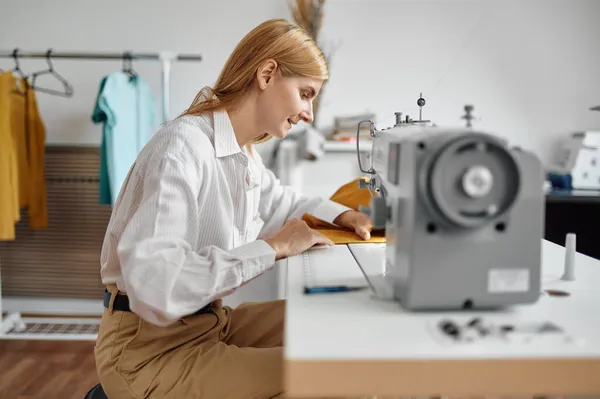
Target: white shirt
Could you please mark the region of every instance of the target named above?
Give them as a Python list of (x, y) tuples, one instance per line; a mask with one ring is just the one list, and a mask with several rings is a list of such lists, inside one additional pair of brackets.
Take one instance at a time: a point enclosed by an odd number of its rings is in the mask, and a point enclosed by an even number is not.
[(307, 213), (330, 223), (341, 213), (351, 208), (320, 198), (308, 198), (280, 184), (272, 172), (265, 167), (256, 151), (251, 155), (239, 147), (228, 115), (225, 111), (199, 117), (186, 116), (167, 123), (156, 133), (140, 153), (127, 176), (113, 210), (104, 241), (101, 256), (101, 276), (104, 284), (114, 284), (129, 297), (130, 307), (142, 318), (156, 325), (168, 325), (180, 318), (194, 312), (273, 267), (275, 263), (275, 250), (260, 238), (273, 235), (289, 220)]

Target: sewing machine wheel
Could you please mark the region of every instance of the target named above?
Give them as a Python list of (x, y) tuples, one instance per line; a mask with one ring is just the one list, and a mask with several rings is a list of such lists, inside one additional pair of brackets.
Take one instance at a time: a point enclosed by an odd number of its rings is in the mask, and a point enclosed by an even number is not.
[(515, 160), (504, 144), (493, 137), (483, 134), (466, 134), (450, 139), (434, 152), (428, 166), (425, 171), (426, 177), (425, 197), (430, 204), (439, 222), (463, 228), (475, 228), (494, 220), (511, 208), (518, 194), (520, 182), (519, 168)]

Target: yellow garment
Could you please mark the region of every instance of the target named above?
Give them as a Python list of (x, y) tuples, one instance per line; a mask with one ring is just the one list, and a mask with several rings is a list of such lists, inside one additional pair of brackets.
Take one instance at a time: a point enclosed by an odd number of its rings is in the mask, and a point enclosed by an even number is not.
[[(385, 235), (385, 230), (375, 230), (371, 232), (371, 238), (368, 240), (364, 240), (353, 231), (347, 230), (333, 224), (322, 221), (309, 214), (305, 214), (302, 219), (312, 228), (315, 229), (329, 238), (336, 244), (363, 243), (367, 242), (382, 243), (386, 242)], [(357, 211), (360, 205), (368, 207), (372, 198), (371, 193), (366, 189), (360, 189), (359, 184), (359, 180), (367, 180), (362, 177), (343, 185), (332, 195), (330, 199), (335, 202), (348, 207)]]
[[(20, 220), (20, 208), (28, 208), (29, 228), (45, 228), (48, 224), (46, 190), (44, 167), (45, 145), (45, 129), (38, 108), (34, 90), (27, 87), (27, 83), (23, 79), (14, 77), (11, 72), (0, 74), (0, 240), (15, 240), (15, 223)], [(17, 92), (25, 92), (24, 96)]]
[(11, 111), (10, 118), (13, 141), (16, 148), (16, 152), (18, 172), (18, 178), (19, 184), (18, 188), (19, 208), (25, 208), (29, 202), (29, 185), (27, 181), (30, 174), (27, 150), (26, 125), (27, 125), (26, 116), (26, 111), (27, 97), (17, 93), (25, 93), (26, 89), (23, 85), (23, 78), (13, 78), (11, 81), (11, 88), (12, 92), (10, 97), (11, 101)]
[(15, 223), (20, 220), (19, 204), (18, 171), (16, 153), (16, 147), (13, 139), (11, 127), (11, 110), (12, 76), (10, 73), (0, 74), (0, 240), (15, 240)]
[(35, 229), (47, 228), (48, 224), (46, 188), (44, 165), (46, 132), (39, 111), (35, 91), (27, 86), (27, 82), (20, 78), (13, 80), (14, 90), (24, 91), (26, 95), (12, 94), (12, 119), (11, 123), (13, 135), (17, 150), (19, 174), (19, 207), (28, 209), (29, 227)]

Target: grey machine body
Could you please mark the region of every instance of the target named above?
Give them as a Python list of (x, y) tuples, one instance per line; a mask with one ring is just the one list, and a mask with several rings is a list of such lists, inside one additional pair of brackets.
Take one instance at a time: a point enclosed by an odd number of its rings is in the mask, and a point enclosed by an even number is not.
[(466, 128), (445, 128), (408, 123), (377, 131), (371, 121), (372, 149), (372, 166), (366, 171), (372, 175), (365, 187), (376, 192), (369, 209), (362, 209), (370, 214), (376, 227), (385, 227), (386, 243), (385, 255), (386, 263), (383, 282), (396, 300), (407, 310), (430, 310), (487, 309), (534, 303), (539, 299), (541, 284), (541, 256), (544, 227), (545, 200), (543, 188), (544, 174), (540, 160), (532, 153), (508, 146), (506, 141), (494, 135), (473, 129), (469, 123)]

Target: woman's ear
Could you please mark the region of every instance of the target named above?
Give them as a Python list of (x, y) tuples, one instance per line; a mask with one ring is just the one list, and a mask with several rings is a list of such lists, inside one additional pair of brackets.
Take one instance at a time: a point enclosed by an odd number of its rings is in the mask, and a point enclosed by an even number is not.
[(264, 90), (267, 88), (268, 84), (272, 82), (273, 77), (274, 77), (277, 70), (277, 64), (275, 60), (269, 59), (262, 64), (259, 68), (257, 72), (257, 78), (260, 90)]

